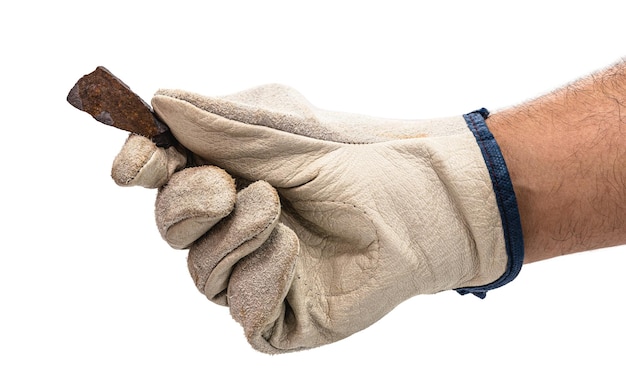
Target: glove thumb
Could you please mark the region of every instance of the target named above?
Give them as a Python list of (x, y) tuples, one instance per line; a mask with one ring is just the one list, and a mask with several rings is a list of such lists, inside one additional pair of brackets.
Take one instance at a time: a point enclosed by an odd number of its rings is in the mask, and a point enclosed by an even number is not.
[[(287, 188), (301, 185), (313, 179), (319, 169), (316, 161), (343, 145), (277, 129), (275, 119), (281, 118), (273, 114), (271, 121), (263, 111), (258, 112), (258, 122), (251, 123), (243, 113), (250, 114), (250, 110), (243, 109), (241, 105), (235, 103), (222, 105), (224, 111), (209, 111), (207, 102), (212, 99), (181, 91), (161, 90), (152, 98), (152, 104), (156, 113), (170, 128), (173, 134), (183, 146), (209, 163), (221, 167), (231, 174), (250, 180), (264, 180), (278, 188)], [(284, 119), (290, 118), (285, 115)]]

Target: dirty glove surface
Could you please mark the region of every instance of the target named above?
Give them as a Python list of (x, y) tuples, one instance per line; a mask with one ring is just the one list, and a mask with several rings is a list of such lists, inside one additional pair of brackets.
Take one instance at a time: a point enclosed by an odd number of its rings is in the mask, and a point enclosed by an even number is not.
[[(113, 176), (119, 184), (160, 187), (156, 205), (157, 224), (164, 238), (175, 248), (189, 248), (188, 267), (198, 289), (215, 303), (229, 306), (232, 315), (242, 326), (251, 345), (262, 352), (275, 353), (310, 348), (342, 339), (374, 323), (403, 301), (415, 295), (489, 284), (499, 279), (508, 267), (501, 219), (489, 174), (477, 142), (462, 116), (438, 120), (411, 121), (383, 119), (318, 110), (295, 91), (283, 86), (269, 85), (221, 98), (211, 98), (177, 90), (160, 90), (152, 101), (156, 113), (166, 122), (182, 145), (204, 166), (182, 169), (186, 158), (172, 150), (157, 149), (144, 138), (131, 136), (113, 166)], [(252, 183), (237, 192), (232, 177)]]

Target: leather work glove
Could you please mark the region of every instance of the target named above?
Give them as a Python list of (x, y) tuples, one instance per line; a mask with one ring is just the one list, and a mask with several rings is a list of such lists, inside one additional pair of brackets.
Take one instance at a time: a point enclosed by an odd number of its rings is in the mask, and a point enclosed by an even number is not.
[(342, 339), (373, 324), (403, 301), (417, 294), (430, 294), (451, 289), (484, 297), (486, 291), (508, 283), (518, 274), (523, 258), (523, 246), (516, 200), (502, 155), (485, 122), (486, 110), (446, 119), (413, 121), (384, 119), (318, 110), (292, 89), (277, 85), (268, 85), (221, 98), (211, 98), (179, 90), (159, 90), (152, 100), (153, 108), (189, 153), (155, 147), (149, 140), (132, 134), (113, 164), (112, 175), (117, 184), (160, 188), (156, 200), (156, 222), (163, 237), (173, 248), (189, 248), (188, 267), (197, 288), (213, 302), (230, 307), (231, 316), (243, 326), (247, 339), (254, 348), (270, 354), (316, 347)]

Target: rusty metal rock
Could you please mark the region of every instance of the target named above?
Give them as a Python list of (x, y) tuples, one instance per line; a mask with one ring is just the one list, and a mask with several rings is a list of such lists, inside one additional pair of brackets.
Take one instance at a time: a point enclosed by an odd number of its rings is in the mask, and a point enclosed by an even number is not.
[(67, 101), (76, 108), (88, 113), (99, 122), (150, 138), (159, 146), (167, 148), (176, 142), (169, 129), (154, 113), (149, 105), (136, 94), (123, 82), (104, 67), (99, 66), (93, 72), (82, 77), (70, 91), (67, 97)]

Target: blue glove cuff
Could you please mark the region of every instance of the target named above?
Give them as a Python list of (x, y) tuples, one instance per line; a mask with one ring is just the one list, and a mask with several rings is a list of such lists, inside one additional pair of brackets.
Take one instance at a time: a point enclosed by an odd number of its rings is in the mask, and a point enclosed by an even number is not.
[(485, 121), (489, 114), (486, 108), (481, 109), (464, 115), (465, 121), (475, 137), (484, 159), (491, 178), (495, 195), (501, 218), (508, 261), (506, 270), (500, 278), (493, 282), (482, 286), (470, 287), (455, 289), (459, 294), (464, 295), (471, 293), (480, 298), (485, 298), (487, 291), (500, 287), (512, 281), (519, 273), (523, 264), (524, 256), (524, 248), (522, 230), (516, 197), (507, 167), (501, 151)]

